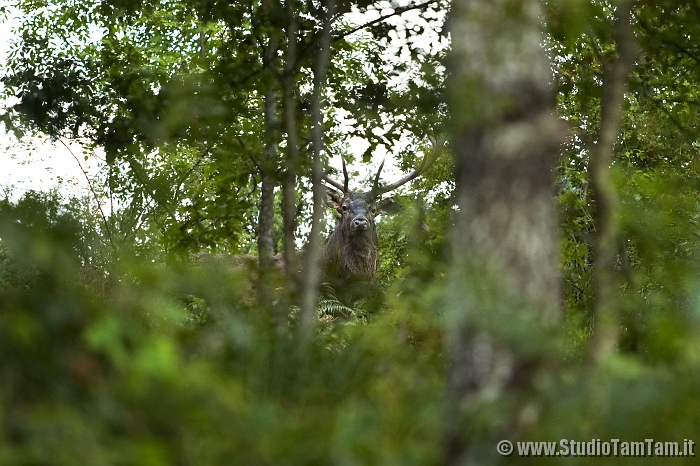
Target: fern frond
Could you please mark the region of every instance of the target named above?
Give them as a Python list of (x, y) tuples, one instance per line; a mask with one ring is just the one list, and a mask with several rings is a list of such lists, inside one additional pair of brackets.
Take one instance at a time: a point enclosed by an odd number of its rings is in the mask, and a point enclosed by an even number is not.
[(321, 299), (318, 304), (317, 309), (319, 317), (323, 317), (325, 315), (331, 315), (331, 316), (347, 318), (355, 316), (355, 312), (353, 309), (346, 306), (336, 299), (334, 298), (328, 298), (324, 299)]

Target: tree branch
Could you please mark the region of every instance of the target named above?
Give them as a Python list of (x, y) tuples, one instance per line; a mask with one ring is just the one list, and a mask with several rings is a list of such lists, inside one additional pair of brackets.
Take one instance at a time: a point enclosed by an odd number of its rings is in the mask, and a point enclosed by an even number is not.
[(419, 4), (409, 5), (397, 8), (390, 14), (383, 15), (376, 19), (368, 22), (344, 32), (339, 35), (332, 38), (332, 42), (334, 43), (347, 37), (361, 30), (374, 25), (394, 16), (398, 16), (408, 11), (424, 8), (439, 1), (440, 0), (428, 0)]
[(116, 249), (114, 243), (112, 234), (104, 212), (100, 203), (100, 200), (88, 175), (86, 171), (83, 167), (79, 159), (69, 147), (62, 139), (58, 139), (65, 148), (66, 148), (76, 161), (84, 176), (88, 184), (90, 190), (94, 198), (103, 221), (106, 233), (109, 241), (113, 249)]
[[(700, 64), (700, 56), (686, 48), (674, 41), (663, 37), (659, 37), (660, 42), (673, 47), (678, 51), (695, 61), (698, 64)], [(649, 36), (654, 37), (657, 35), (657, 31), (655, 31), (636, 13), (633, 15), (642, 28)]]

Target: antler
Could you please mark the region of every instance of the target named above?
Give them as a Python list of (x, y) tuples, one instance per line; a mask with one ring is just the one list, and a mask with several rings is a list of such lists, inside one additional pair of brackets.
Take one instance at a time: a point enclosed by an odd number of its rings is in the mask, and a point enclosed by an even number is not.
[(349, 180), (349, 178), (347, 170), (345, 160), (341, 153), (342, 166), (344, 177), (344, 183), (343, 192), (346, 193), (348, 192)]
[(428, 156), (424, 157), (419, 167), (411, 173), (403, 178), (395, 182), (385, 186), (379, 186), (379, 176), (384, 164), (384, 160), (380, 166), (374, 181), (373, 191), (380, 195), (394, 190), (412, 180), (418, 177), (434, 163), (438, 156), (443, 143), (443, 141), (438, 138), (433, 139), (429, 137), (429, 139), (433, 147), (432, 153)]
[(386, 160), (386, 156), (380, 165), (374, 180), (373, 185), (372, 192), (379, 193), (381, 193), (381, 189), (379, 184), (380, 174), (383, 168), (384, 164)]
[(323, 180), (327, 183), (336, 188), (340, 190), (344, 193), (348, 192), (349, 179), (345, 161), (345, 160), (341, 153), (342, 166), (344, 177), (344, 184), (342, 185), (338, 182), (332, 179), (326, 173), (323, 177)]

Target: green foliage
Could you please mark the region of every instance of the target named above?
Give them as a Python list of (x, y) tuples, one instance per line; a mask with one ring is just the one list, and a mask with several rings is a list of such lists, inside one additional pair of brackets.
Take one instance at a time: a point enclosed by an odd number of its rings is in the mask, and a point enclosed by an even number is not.
[[(660, 339), (670, 338), (676, 331), (663, 320), (683, 321), (681, 328), (693, 328), (684, 316), (692, 315), (692, 290), (695, 274), (697, 200), (696, 167), (693, 156), (697, 142), (692, 122), (678, 120), (692, 106), (694, 91), (681, 92), (684, 97), (680, 100), (671, 95), (688, 81), (670, 75), (670, 69), (690, 60), (682, 43), (695, 33), (695, 28), (682, 20), (678, 30), (652, 29), (647, 26), (669, 13), (641, 6), (637, 12), (640, 19), (638, 35), (640, 56), (630, 81), (631, 86), (613, 169), (623, 205), (621, 249), (618, 264), (623, 283), (623, 313), (621, 350), (639, 353), (646, 358), (656, 359), (661, 353), (647, 351), (650, 343), (658, 337), (655, 327), (672, 331)], [(576, 35), (570, 29), (566, 37), (552, 36), (552, 50), (560, 66), (556, 70), (559, 106), (563, 116), (571, 123), (574, 135), (566, 148), (559, 169), (559, 199), (562, 215), (562, 255), (566, 306), (575, 353), (583, 349), (594, 325), (591, 313), (593, 304), (592, 269), (595, 259), (592, 245), (596, 234), (594, 193), (589, 189), (587, 170), (588, 152), (596, 140), (600, 116), (600, 80), (602, 76), (601, 59), (614, 53), (614, 43), (606, 26), (612, 20), (606, 3), (593, 3), (591, 13), (595, 31)], [(681, 18), (690, 13), (680, 5), (671, 9)], [(686, 32), (686, 37), (676, 36), (681, 30)], [(678, 143), (671, 148), (669, 140)]]
[[(1, 288), (0, 366), (2, 403), (0, 464), (169, 464), (175, 461), (185, 464), (298, 464), (339, 462), (420, 464), (437, 460), (439, 433), (435, 428), (442, 388), (438, 366), (423, 358), (420, 346), (386, 337), (399, 322), (410, 327), (410, 318), (378, 318), (369, 333), (366, 327), (342, 326), (322, 335), (303, 352), (288, 326), (278, 326), (246, 295), (248, 274), (213, 263), (194, 269), (175, 265), (167, 269), (124, 258), (120, 270), (112, 271), (107, 289), (99, 289), (83, 278), (79, 252), (66, 240), (64, 224), (81, 223), (67, 213), (51, 214), (56, 202), (44, 202), (46, 223), (26, 229), (48, 239), (39, 258), (34, 244), (12, 229), (3, 229), (2, 244), (12, 245), (13, 256), (25, 258), (25, 266), (37, 270), (35, 278), (16, 286), (4, 279)], [(32, 215), (31, 197), (11, 207), (25, 218)], [(183, 293), (200, 297), (183, 306)], [(3, 255), (3, 273), (15, 261)], [(420, 410), (407, 409), (423, 399)]]
[[(262, 98), (279, 78), (264, 72), (262, 45), (274, 36), (285, 46), (285, 12), (263, 10), (261, 2), (18, 2), (27, 16), (3, 73), (6, 94), (14, 97), (1, 120), (18, 132), (38, 129), (55, 138), (81, 137), (105, 151), (109, 163), (93, 181), (96, 199), (62, 199), (55, 193), (28, 192), (17, 200), (0, 199), (0, 465), (214, 464), (440, 464), (445, 430), (458, 429), (488, 465), (515, 460), (496, 456), (492, 432), (514, 440), (684, 440), (698, 432), (698, 336), (700, 332), (698, 282), (698, 60), (695, 49), (700, 37), (696, 6), (685, 2), (637, 2), (634, 25), (640, 51), (625, 102), (624, 120), (611, 171), (623, 205), (617, 271), (620, 281), (620, 338), (617, 355), (594, 367), (586, 357), (595, 328), (593, 279), (596, 204), (586, 169), (600, 129), (602, 61), (615, 58), (611, 3), (548, 1), (546, 46), (552, 58), (558, 110), (573, 132), (561, 154), (556, 175), (560, 225), (563, 323), (548, 334), (526, 316), (502, 312), (502, 296), (490, 296), (489, 277), (470, 277), (490, 304), (480, 324), (525, 362), (517, 371), (534, 373), (531, 385), (493, 391), (469, 418), (457, 419), (447, 410), (445, 292), (449, 276), (451, 221), (455, 206), (453, 166), (447, 150), (425, 174), (398, 194), (403, 212), (378, 220), (380, 248), (376, 294), (350, 309), (327, 294), (319, 304), (319, 322), (310, 342), (301, 335), (284, 280), (276, 275), (269, 308), (258, 305), (255, 259), (193, 261), (192, 252), (254, 253), (265, 127)], [(379, 145), (395, 152), (405, 172), (424, 156), (425, 136), (440, 134), (449, 115), (444, 98), (443, 50), (427, 51), (409, 40), (401, 63), (386, 58), (390, 35), (411, 34), (395, 23), (377, 22), (362, 35), (335, 41), (325, 97), (327, 145), (334, 154), (348, 153), (348, 136), (360, 136), (369, 147), (362, 160), (369, 163)], [(310, 71), (319, 21), (318, 3), (297, 2), (300, 31), (295, 101), (301, 144), (296, 199), (300, 226), (308, 216)], [(556, 463), (636, 464), (636, 458), (552, 458)], [(374, 3), (339, 1), (342, 11), (368, 9)], [(272, 172), (279, 177), (287, 161), (280, 155)], [(338, 35), (352, 27), (340, 21), (333, 32)], [(519, 458), (519, 462), (539, 464), (540, 458)], [(274, 225), (281, 245), (281, 220)], [(275, 141), (284, 149), (283, 130)]]

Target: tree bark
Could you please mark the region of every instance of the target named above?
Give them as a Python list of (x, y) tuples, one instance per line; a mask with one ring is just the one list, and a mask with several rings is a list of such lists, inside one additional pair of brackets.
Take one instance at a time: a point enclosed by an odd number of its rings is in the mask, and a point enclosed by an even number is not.
[(309, 336), (315, 319), (320, 270), (321, 242), (320, 234), (323, 228), (322, 224), (324, 204), (324, 192), (322, 182), (324, 171), (322, 158), (323, 140), (323, 120), (321, 112), (323, 91), (330, 52), (330, 34), (331, 24), (335, 7), (335, 0), (327, 0), (323, 2), (325, 9), (322, 34), (318, 47), (314, 69), (314, 86), (312, 100), (312, 138), (313, 156), (312, 169), (313, 203), (312, 226), (305, 258), (304, 277), (301, 293), (301, 324), (302, 332)]
[(601, 120), (597, 143), (590, 151), (589, 167), (590, 179), (596, 203), (596, 225), (597, 235), (594, 247), (595, 254), (594, 271), (595, 305), (595, 331), (591, 348), (591, 359), (597, 363), (605, 359), (615, 351), (618, 342), (620, 329), (618, 302), (619, 288), (619, 277), (615, 270), (620, 241), (619, 220), (619, 197), (610, 174), (610, 165), (612, 161), (615, 146), (622, 124), (624, 97), (627, 86), (627, 79), (636, 58), (635, 41), (631, 23), (632, 0), (626, 0), (618, 4), (614, 32), (617, 45), (617, 57), (611, 62), (600, 56), (603, 70), (603, 90), (601, 104)]
[[(450, 360), (449, 382), (452, 418), (445, 439), (445, 465), (476, 464), (490, 460), (481, 456), (458, 426), (488, 400), (499, 399), (508, 387), (529, 386), (537, 356), (522, 354), (523, 338), (518, 339), (519, 331), (534, 337), (535, 333), (554, 326), (560, 315), (557, 255), (558, 236), (554, 202), (553, 175), (557, 152), (566, 135), (565, 127), (556, 116), (554, 93), (549, 84), (551, 80), (550, 64), (541, 45), (543, 39), (540, 26), (541, 2), (536, 0), (466, 0), (453, 2), (450, 21), (453, 49), (448, 59), (448, 97), (451, 108), (452, 148), (455, 158), (457, 211), (451, 239), (453, 250), (446, 309), (446, 344)], [(496, 440), (493, 447), (487, 454), (495, 454)]]

